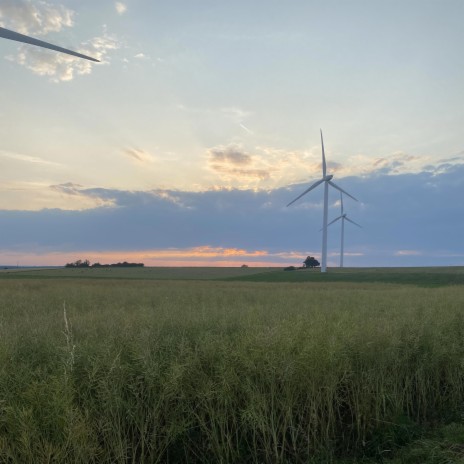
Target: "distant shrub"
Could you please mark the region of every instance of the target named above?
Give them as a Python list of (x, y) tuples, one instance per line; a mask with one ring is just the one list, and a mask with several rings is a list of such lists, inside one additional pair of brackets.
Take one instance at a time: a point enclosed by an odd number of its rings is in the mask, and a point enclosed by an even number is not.
[(285, 267), (284, 270), (285, 271), (292, 271), (296, 270), (296, 267), (294, 266), (287, 266), (289, 267)]

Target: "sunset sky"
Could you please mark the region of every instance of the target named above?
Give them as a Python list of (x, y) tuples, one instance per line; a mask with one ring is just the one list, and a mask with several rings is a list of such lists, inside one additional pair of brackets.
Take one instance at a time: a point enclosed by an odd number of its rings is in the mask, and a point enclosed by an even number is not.
[[(308, 254), (320, 259), (323, 187), (318, 188), (287, 209), (286, 205), (321, 176), (320, 127), (324, 133), (328, 169), (337, 183), (361, 201), (345, 200), (346, 213), (364, 228), (346, 226), (345, 266), (464, 265), (464, 37), (462, 0), (279, 0), (233, 1), (81, 0), (0, 0), (0, 26), (96, 57), (103, 62), (94, 63), (0, 38), (0, 265), (60, 265), (78, 259), (105, 262), (137, 260), (149, 265), (299, 265)], [(329, 266), (338, 264), (340, 229), (336, 223), (329, 233)], [(339, 215), (339, 195), (333, 191), (330, 197), (329, 220)]]

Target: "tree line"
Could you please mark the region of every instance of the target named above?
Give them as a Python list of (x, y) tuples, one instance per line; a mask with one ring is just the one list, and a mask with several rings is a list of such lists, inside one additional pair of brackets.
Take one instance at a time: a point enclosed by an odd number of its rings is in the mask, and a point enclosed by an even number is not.
[(90, 261), (86, 259), (87, 260), (78, 260), (74, 262), (68, 263), (64, 266), (67, 268), (97, 268), (120, 267), (144, 267), (144, 263), (131, 263), (126, 261), (110, 264), (102, 264), (98, 262), (90, 265)]

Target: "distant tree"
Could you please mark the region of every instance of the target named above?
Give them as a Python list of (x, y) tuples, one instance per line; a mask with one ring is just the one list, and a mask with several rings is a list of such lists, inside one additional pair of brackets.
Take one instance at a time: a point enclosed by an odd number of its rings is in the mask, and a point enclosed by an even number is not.
[(109, 267), (144, 267), (144, 263), (130, 263), (126, 261), (122, 262), (119, 262), (114, 264), (110, 264)]
[(85, 261), (79, 260), (76, 261), (71, 263), (67, 263), (65, 266), (65, 267), (70, 268), (76, 268), (89, 267), (90, 265), (90, 261), (88, 260), (83, 260)]
[(303, 267), (308, 268), (312, 268), (319, 267), (320, 265), (319, 261), (318, 261), (313, 257), (309, 256), (304, 260), (303, 265)]
[(85, 268), (92, 267), (96, 268), (107, 267), (144, 267), (144, 263), (130, 263), (126, 261), (113, 264), (105, 264), (95, 263), (91, 265), (89, 260), (78, 260), (71, 263), (67, 263), (64, 267), (71, 268)]
[(242, 263), (241, 268), (247, 268), (250, 267), (246, 264), (243, 264)]

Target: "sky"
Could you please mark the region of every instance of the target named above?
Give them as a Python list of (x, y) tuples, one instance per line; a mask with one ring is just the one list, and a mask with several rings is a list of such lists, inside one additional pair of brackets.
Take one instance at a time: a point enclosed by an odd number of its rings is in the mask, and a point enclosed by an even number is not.
[[(464, 265), (464, 57), (463, 0), (291, 0), (287, 1), (159, 0), (0, 0), (0, 26), (101, 59), (100, 64), (0, 38), (0, 265), (61, 265), (81, 258), (104, 263), (126, 260), (152, 265), (269, 266), (300, 265), (308, 254), (320, 260), (323, 188), (319, 187), (289, 207), (285, 206), (321, 176), (320, 128), (323, 132), (329, 172), (336, 183), (360, 200), (344, 199), (345, 213), (363, 228), (345, 225), (345, 266), (405, 266)], [(329, 228), (328, 266), (338, 266), (340, 249), (340, 221)], [(340, 194), (330, 191), (329, 220), (340, 215)]]

